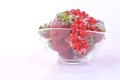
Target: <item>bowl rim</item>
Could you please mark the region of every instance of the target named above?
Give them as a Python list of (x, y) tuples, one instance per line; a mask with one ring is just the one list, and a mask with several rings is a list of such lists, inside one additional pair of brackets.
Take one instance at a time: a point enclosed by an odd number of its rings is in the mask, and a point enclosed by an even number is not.
[[(39, 29), (38, 32), (48, 30), (72, 30), (69, 28), (46, 28), (42, 29)], [(100, 32), (88, 30), (85, 31), (89, 32), (102, 34), (105, 34), (107, 32)]]

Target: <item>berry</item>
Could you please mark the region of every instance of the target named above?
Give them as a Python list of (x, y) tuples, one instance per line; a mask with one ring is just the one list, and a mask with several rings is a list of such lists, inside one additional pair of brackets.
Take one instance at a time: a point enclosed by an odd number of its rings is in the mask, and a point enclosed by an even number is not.
[(68, 44), (70, 44), (70, 36), (68, 34), (68, 36), (64, 38), (64, 41)]
[(85, 24), (82, 20), (79, 25), (80, 30), (85, 30)]
[(77, 41), (76, 34), (70, 34), (70, 38), (73, 42), (74, 40)]
[[(64, 38), (66, 36), (70, 33), (68, 30), (60, 30), (54, 29), (56, 30), (53, 29), (51, 30), (50, 31), (50, 37), (53, 41), (57, 41)], [(50, 28), (66, 28), (65, 22), (60, 21), (56, 18), (50, 25)], [(67, 25), (68, 28), (70, 25)]]
[(85, 40), (81, 40), (81, 44), (86, 44), (88, 42)]
[(77, 16), (78, 15), (82, 14), (81, 13), (79, 9), (76, 9)]
[(73, 47), (71, 48), (77, 49), (79, 47), (79, 43), (77, 42), (73, 42), (71, 46)]
[(87, 55), (87, 49), (85, 48), (80, 48), (82, 49), (78, 52), (80, 58), (81, 57)]
[(64, 59), (73, 59), (74, 56), (71, 48), (69, 50), (61, 52), (59, 52), (59, 56)]
[(70, 12), (71, 14), (76, 15), (77, 15), (76, 9), (75, 11), (73, 8)]
[(88, 47), (87, 43), (83, 43), (82, 46), (83, 48), (87, 48)]
[(77, 25), (81, 24), (80, 23), (80, 19), (79, 18), (75, 18), (75, 20), (74, 20)]
[(94, 31), (95, 29), (94, 25), (96, 22), (96, 21), (93, 17), (89, 17), (88, 14), (86, 14), (83, 10), (81, 13), (79, 9), (75, 9), (77, 10), (71, 10), (70, 13), (74, 15), (75, 15), (77, 16), (73, 19), (71, 29), (71, 36), (70, 34), (71, 42), (71, 47), (77, 51), (75, 52), (86, 52), (86, 50), (88, 47), (88, 45), (87, 40), (83, 40), (81, 39), (85, 39), (87, 35), (86, 29), (87, 30), (89, 30)]
[(86, 31), (85, 30), (81, 30), (80, 32), (79, 30), (79, 35), (82, 37), (86, 36)]
[(73, 34), (77, 32), (77, 28), (76, 27), (72, 27), (71, 29)]
[(52, 49), (58, 52), (61, 52), (69, 50), (70, 46), (71, 45), (69, 45), (65, 42), (61, 40), (57, 41), (52, 41), (51, 45)]
[(89, 17), (89, 20), (88, 20), (90, 24), (95, 24), (96, 22), (96, 21), (93, 17)]
[(69, 34), (69, 31), (67, 30), (50, 30), (50, 37), (53, 41), (57, 41), (61, 39), (62, 39)]

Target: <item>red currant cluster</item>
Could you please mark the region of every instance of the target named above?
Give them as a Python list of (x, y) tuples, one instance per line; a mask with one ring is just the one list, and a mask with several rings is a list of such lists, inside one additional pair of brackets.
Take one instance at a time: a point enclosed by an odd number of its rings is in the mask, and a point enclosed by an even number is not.
[(81, 53), (85, 53), (87, 50), (88, 44), (86, 38), (87, 33), (86, 30), (91, 30), (92, 31), (96, 30), (94, 26), (94, 25), (96, 22), (96, 21), (93, 17), (89, 17), (88, 14), (84, 13), (86, 12), (81, 11), (78, 9), (76, 10), (72, 10), (68, 12), (75, 17), (74, 18), (72, 21), (71, 32), (70, 38), (71, 36), (71, 44), (72, 48), (76, 50), (76, 52)]

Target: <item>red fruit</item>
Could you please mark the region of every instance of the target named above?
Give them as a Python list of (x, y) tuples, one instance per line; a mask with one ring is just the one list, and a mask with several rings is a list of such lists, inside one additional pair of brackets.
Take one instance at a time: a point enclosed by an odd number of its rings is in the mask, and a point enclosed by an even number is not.
[(87, 14), (85, 14), (84, 17), (86, 18), (90, 15)]
[(87, 49), (84, 48), (80, 48), (82, 49), (78, 52), (77, 57), (80, 58), (78, 57), (83, 57), (87, 55), (88, 54)]
[(86, 44), (88, 42), (85, 40), (81, 40), (81, 44)]
[(76, 22), (78, 26), (80, 23), (80, 19), (79, 18), (75, 18), (74, 22), (75, 20), (75, 24)]
[(72, 59), (74, 56), (71, 48), (68, 50), (63, 52), (59, 52), (59, 56), (64, 59)]
[(71, 37), (71, 40), (74, 44), (74, 42), (78, 42), (79, 39), (77, 37), (73, 37), (72, 39)]
[(78, 29), (76, 27), (72, 26), (71, 29), (73, 31), (71, 31), (74, 35), (76, 33)]
[(71, 26), (69, 22), (68, 25), (65, 26), (65, 28), (70, 28)]
[(78, 15), (82, 14), (81, 13), (79, 9), (76, 9), (77, 16)]
[(76, 28), (78, 27), (78, 24), (76, 22), (72, 22), (72, 26)]
[(76, 49), (80, 46), (78, 42), (72, 42), (71, 47), (72, 45), (72, 48)]
[[(70, 31), (66, 30), (58, 29), (53, 30), (55, 29), (51, 29), (50, 32), (50, 37), (53, 41), (57, 41), (63, 38), (68, 35)], [(57, 18), (50, 24), (50, 28), (65, 28), (70, 26), (71, 25), (66, 26), (65, 22), (59, 21)]]
[(70, 39), (73, 41), (77, 41), (76, 34), (70, 34)]
[(53, 22), (50, 24), (50, 28), (66, 28), (66, 26), (65, 22), (57, 20), (59, 19), (57, 18), (55, 18)]
[(82, 37), (86, 36), (86, 31), (85, 30), (81, 30), (80, 32), (79, 30), (79, 35)]
[(79, 25), (80, 30), (85, 30), (86, 29), (85, 24), (82, 20)]
[(88, 20), (90, 24), (95, 24), (96, 22), (96, 21), (93, 17), (89, 17), (89, 20)]
[(80, 16), (81, 18), (82, 19), (86, 18), (86, 13), (83, 11), (82, 11)]
[(62, 40), (58, 40), (60, 41), (52, 41), (51, 45), (52, 49), (59, 52), (63, 52), (69, 50), (70, 46), (71, 45), (69, 45), (65, 42)]
[(76, 10), (73, 9), (69, 12), (75, 15), (77, 15), (77, 14)]
[(68, 44), (70, 44), (70, 35), (68, 35), (68, 36), (64, 38), (64, 41)]
[(94, 31), (95, 29), (94, 25), (93, 27), (92, 25), (90, 28), (91, 31)]
[(76, 52), (79, 52), (81, 50), (81, 46), (79, 44), (76, 48)]
[(87, 43), (84, 43), (83, 42), (82, 47), (86, 49), (88, 46), (88, 44)]
[(68, 30), (61, 30), (57, 29), (59, 30), (55, 29), (57, 30), (50, 30), (50, 37), (53, 41), (57, 41), (63, 38), (68, 35), (70, 31)]

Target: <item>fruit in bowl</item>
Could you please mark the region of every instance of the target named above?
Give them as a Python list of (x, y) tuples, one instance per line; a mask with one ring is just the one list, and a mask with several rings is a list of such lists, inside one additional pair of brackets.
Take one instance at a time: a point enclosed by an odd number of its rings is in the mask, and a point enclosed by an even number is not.
[(90, 16), (86, 13), (83, 11), (78, 10), (80, 9), (72, 9), (72, 10), (61, 12), (57, 14), (54, 20), (49, 23), (45, 24), (44, 26), (40, 26), (39, 29), (39, 33), (41, 37), (40, 37), (44, 44), (43, 45), (47, 46), (48, 50), (53, 51), (55, 51), (57, 55), (58, 53), (59, 59), (59, 61), (63, 63), (73, 64), (82, 63), (88, 62), (93, 56), (99, 48), (101, 44), (105, 39), (105, 30), (106, 32), (103, 22), (94, 18)]

